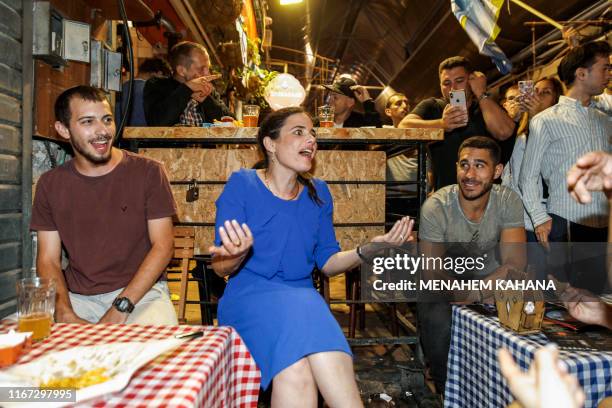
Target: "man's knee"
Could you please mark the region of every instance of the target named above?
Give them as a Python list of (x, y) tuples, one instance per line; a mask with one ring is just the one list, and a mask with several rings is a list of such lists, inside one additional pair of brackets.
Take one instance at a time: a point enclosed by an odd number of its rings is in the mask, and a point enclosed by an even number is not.
[(178, 321), (174, 307), (170, 299), (165, 283), (157, 283), (136, 305), (134, 310), (130, 315), (126, 323), (148, 325), (178, 325)]

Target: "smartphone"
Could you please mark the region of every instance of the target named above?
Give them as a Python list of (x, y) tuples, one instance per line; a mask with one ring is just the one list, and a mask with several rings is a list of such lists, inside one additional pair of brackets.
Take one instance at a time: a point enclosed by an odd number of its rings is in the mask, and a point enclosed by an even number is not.
[(532, 96), (534, 95), (534, 81), (530, 80), (527, 80), (523, 81), (519, 81), (518, 83), (519, 91), (521, 96), (527, 95)]
[(467, 110), (466, 98), (464, 90), (452, 90), (449, 94), (451, 107), (452, 106), (457, 106), (465, 110)]

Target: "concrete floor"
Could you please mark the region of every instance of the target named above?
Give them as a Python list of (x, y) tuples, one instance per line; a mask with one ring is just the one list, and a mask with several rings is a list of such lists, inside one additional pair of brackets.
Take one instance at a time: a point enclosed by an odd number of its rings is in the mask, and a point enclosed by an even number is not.
[[(413, 346), (401, 345), (353, 346), (356, 379), (365, 407), (405, 407), (434, 408), (441, 407), (440, 398), (431, 392), (431, 384), (424, 379), (423, 368), (414, 356)], [(391, 337), (390, 326), (391, 312), (385, 305), (368, 305), (366, 307), (366, 322), (364, 331), (357, 330), (356, 337)], [(349, 306), (340, 304), (332, 304), (332, 312), (347, 335), (348, 334)], [(330, 279), (330, 299), (345, 299), (345, 290), (344, 275)], [(188, 324), (201, 325), (200, 305), (186, 305), (186, 319)], [(189, 282), (187, 299), (199, 300), (197, 282)], [(269, 395), (262, 393), (259, 407), (269, 407)], [(180, 286), (178, 282), (169, 282), (170, 292), (178, 295)], [(402, 314), (413, 321), (409, 308), (404, 305)], [(414, 334), (402, 329), (400, 335), (409, 336)], [(392, 398), (389, 403), (380, 398), (385, 398), (385, 394)], [(179, 276), (170, 274), (170, 278)]]

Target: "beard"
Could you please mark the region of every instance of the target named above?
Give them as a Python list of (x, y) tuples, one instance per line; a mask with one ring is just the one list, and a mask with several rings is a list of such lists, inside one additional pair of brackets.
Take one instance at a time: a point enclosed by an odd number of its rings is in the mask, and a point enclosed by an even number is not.
[[(71, 132), (70, 135), (71, 135), (70, 139), (71, 145), (75, 151), (85, 158), (93, 164), (99, 165), (108, 163), (112, 156), (112, 137), (108, 136), (86, 141), (73, 137)], [(106, 140), (111, 145), (107, 152), (103, 154), (98, 154), (87, 149), (93, 149), (90, 144), (93, 141), (101, 141)]]
[(479, 199), (488, 193), (492, 190), (493, 182), (491, 181), (482, 183), (482, 188), (480, 192), (468, 192), (464, 191), (463, 186), (463, 182), (473, 181), (469, 179), (463, 179), (459, 184), (459, 188), (464, 199), (469, 201), (473, 201)]

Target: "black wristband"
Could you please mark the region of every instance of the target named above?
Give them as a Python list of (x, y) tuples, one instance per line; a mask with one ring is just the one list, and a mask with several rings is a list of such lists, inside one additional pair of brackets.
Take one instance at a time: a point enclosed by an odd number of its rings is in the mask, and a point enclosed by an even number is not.
[(362, 262), (366, 262), (367, 263), (368, 261), (363, 254), (361, 250), (361, 246), (357, 246), (356, 248), (356, 252), (358, 256), (361, 260)]

